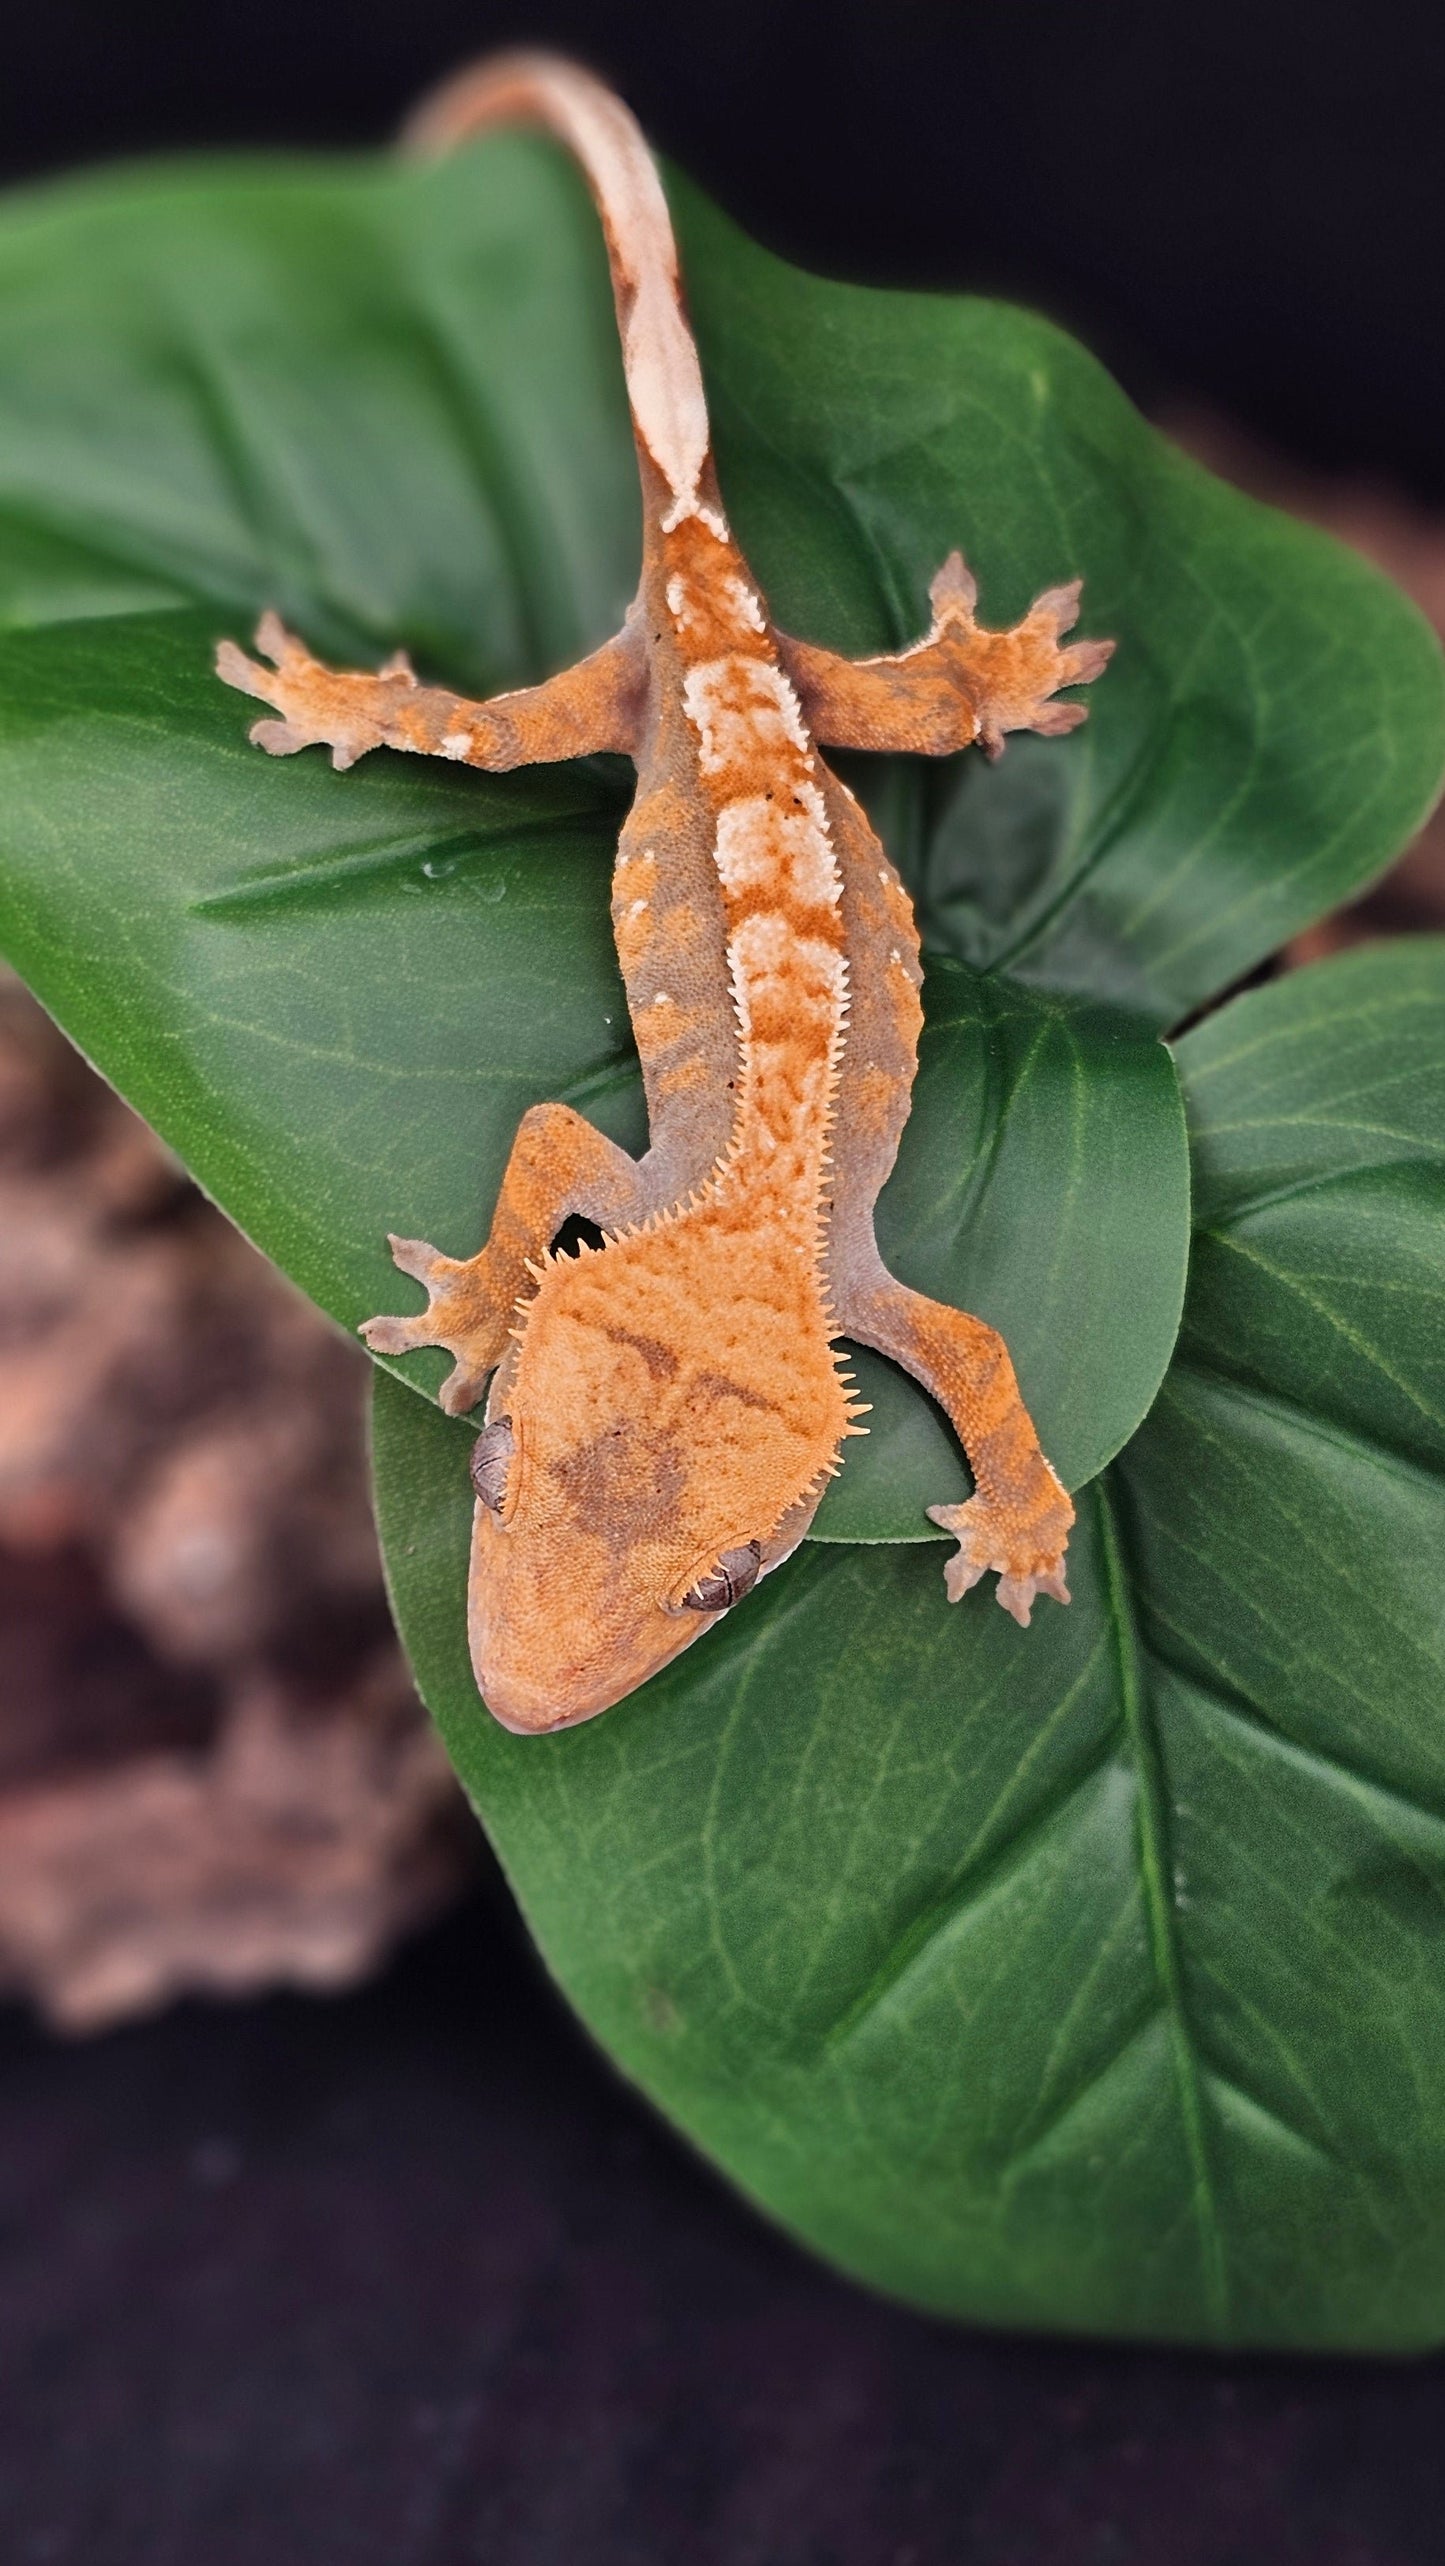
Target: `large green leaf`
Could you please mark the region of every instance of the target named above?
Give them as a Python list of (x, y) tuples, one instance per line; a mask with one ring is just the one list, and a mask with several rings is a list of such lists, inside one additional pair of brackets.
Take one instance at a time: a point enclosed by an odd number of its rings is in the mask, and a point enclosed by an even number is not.
[(378, 1494), (396, 1606), (422, 1681), (555, 1971), (624, 2067), (776, 2216), (852, 2270), (936, 2308), (1004, 2322), (1262, 2344), (1401, 2346), (1440, 2340), (1445, 2304), (1445, 946), (1374, 952), (1239, 999), (1180, 1046), (1200, 1181), (1198, 1249), (1179, 1356), (1143, 1433), (1084, 1501), (1071, 1559), (1075, 1604), (1019, 1634), (981, 1591), (951, 1610), (929, 1552), (813, 1549), (764, 1587), (697, 1651), (599, 1723), (548, 1741), (510, 1739), (481, 1711), (467, 1667), (459, 1596), (469, 1517), (454, 1451), (467, 1432), (378, 1383)]
[(984, 612), (1002, 622), (1024, 609), (1044, 555), (1085, 575), (1085, 626), (1121, 637), (1119, 652), (1064, 760), (1042, 741), (1014, 741), (1001, 763), (893, 764), (870, 794), (919, 896), (929, 936), (974, 964), (1122, 1000), (1169, 1026), (1238, 978), (1380, 865), (1433, 799), (1442, 758), (1441, 656), (1422, 619), (1356, 557), (1213, 479), (1147, 427), (1092, 358), (1051, 325), (996, 304), (817, 285), (740, 239), (713, 209), (688, 196), (684, 238), (731, 508), (785, 624), (852, 651), (911, 640), (924, 584), (946, 538), (960, 542), (980, 576)]
[[(516, 1120), (539, 1095), (568, 1097), (636, 1146), (641, 1112), (604, 898), (624, 779), (601, 764), (495, 781), (385, 757), (340, 778), (317, 755), (266, 767), (245, 743), (246, 711), (209, 674), (210, 642), (273, 601), (322, 648), (373, 658), (403, 640), (430, 670), (483, 689), (558, 665), (616, 624), (636, 567), (634, 478), (597, 224), (575, 177), (546, 145), (507, 136), (440, 169), (170, 171), (38, 193), (0, 224), (0, 936), (47, 1002), (257, 1240), (346, 1325), (398, 1297), (381, 1241), (393, 1225), (461, 1250), (480, 1238)], [(1081, 740), (1017, 744), (987, 779), (875, 760), (869, 786), (939, 944), (981, 963), (1013, 950), (1019, 970), (1065, 994), (939, 990), (917, 1110), (883, 1228), (900, 1271), (1005, 1327), (1048, 1448), (1071, 1485), (1093, 1474), (1133, 1429), (1157, 1386), (1177, 1319), (1186, 1223), (1183, 1138), (1167, 1060), (1101, 998), (1166, 1017), (1375, 866), (1416, 811), (1440, 754), (1434, 648), (1397, 598), (1358, 564), (1194, 474), (1153, 437), (1084, 354), (1040, 322), (986, 305), (862, 293), (792, 275), (683, 192), (690, 265), (731, 497), (781, 607), (805, 629), (864, 647), (912, 632), (938, 550), (962, 535), (1005, 616), (1042, 582), (1079, 567), (1123, 647)], [(835, 1538), (924, 1538), (923, 1508), (965, 1484), (948, 1431), (911, 1383), (865, 1360), (874, 1423), (817, 1526)], [(1140, 861), (1206, 938), (1185, 969), (1128, 904)], [(1221, 751), (1191, 754), (1192, 832), (1178, 776), (1179, 687)]]
[[(635, 1068), (607, 922), (606, 880), (626, 779), (603, 763), (496, 781), (387, 757), (337, 778), (319, 754), (271, 766), (246, 745), (247, 709), (211, 676), (211, 642), (270, 597), (321, 646), (374, 657), (401, 638), (431, 667), (482, 688), (565, 661), (617, 622), (636, 567), (634, 474), (595, 216), (555, 154), (516, 137), (438, 172), (186, 175), (85, 186), (23, 201), (0, 230), (0, 597), (0, 932), (41, 995), (253, 1236), (346, 1325), (402, 1296), (382, 1243), (393, 1226), (462, 1250), (480, 1240), (518, 1118), (539, 1095), (569, 1098), (634, 1147), (643, 1136)], [(1142, 1019), (1087, 999), (980, 983), (954, 970), (933, 992), (925, 1074), (884, 1233), (901, 1272), (1004, 1327), (1052, 1458), (1072, 1485), (1103, 1466), (1148, 1408), (1177, 1326), (1187, 1228), (1187, 1160), (1173, 1070)], [(875, 1423), (818, 1523), (832, 1538), (931, 1539), (923, 1509), (967, 1485), (944, 1423), (910, 1382), (864, 1358)], [(877, 398), (903, 436), (936, 307), (865, 298), (868, 312), (903, 318), (894, 390)], [(870, 557), (838, 487), (835, 525), (799, 533), (835, 583)], [(698, 269), (756, 259), (732, 233), (699, 243)], [(826, 350), (838, 289), (809, 283), (813, 335)], [(783, 279), (763, 262), (759, 328)], [(409, 1376), (434, 1386), (443, 1363), (423, 1356)], [(1113, 1323), (1124, 1290), (1135, 1324)]]
[[(878, 1409), (809, 1551), (642, 1695), (572, 1737), (518, 1742), (491, 1727), (472, 1690), (460, 1629), (467, 1431), (382, 1379), (378, 1489), (401, 1617), (425, 1684), (564, 1982), (627, 2067), (780, 2216), (856, 2269), (936, 2305), (1035, 2321), (1269, 2340), (1417, 2340), (1437, 2329), (1428, 1868), (1416, 1842), (1432, 1781), (1422, 1645), (1387, 1628), (1433, 1483), (1408, 1443), (1424, 1381), (1399, 1276), (1419, 1278), (1369, 1144), (1307, 1232), (1323, 1176), (1307, 1148), (1282, 1234), (1243, 1161), (1236, 1223), (1216, 1027), (1185, 1043), (1211, 1211), (1180, 1361), (1126, 1463), (1080, 1507), (1074, 1605), (1020, 1635), (983, 1594), (947, 1610), (936, 1549), (857, 1547), (910, 1534), (959, 1462), (929, 1407), (879, 1366)], [(246, 710), (208, 675), (210, 643), (270, 601), (327, 653), (375, 659), (404, 642), (426, 672), (483, 690), (559, 666), (617, 623), (636, 568), (636, 500), (598, 229), (576, 179), (546, 145), (506, 136), (439, 169), (244, 167), (116, 178), (19, 199), (0, 223), (0, 940), (65, 1024), (277, 1259), (344, 1321), (395, 1298), (383, 1227), (475, 1241), (524, 1104), (566, 1095), (636, 1145), (637, 1083), (606, 923), (606, 873), (626, 779), (606, 762), (496, 781), (384, 757), (337, 778), (316, 754), (273, 766), (245, 745)], [(1386, 861), (1432, 793), (1445, 734), (1439, 655), (1421, 623), (1364, 565), (1214, 485), (1153, 437), (1084, 354), (1040, 321), (984, 304), (864, 293), (792, 275), (679, 188), (686, 258), (732, 512), (784, 621), (849, 648), (911, 638), (939, 554), (961, 540), (998, 621), (1074, 571), (1120, 649), (1082, 734), (934, 769), (878, 760), (857, 775), (914, 884), (938, 963), (918, 1103), (881, 1229), (904, 1276), (1001, 1320), (1064, 1475), (1081, 1482), (1129, 1435), (1159, 1383), (1178, 1312), (1186, 1191), (1174, 1068), (1151, 1038)], [(1361, 1428), (1378, 1434), (1364, 1540), (1375, 1619), (1336, 1643), (1353, 1515), (1298, 1492)], [(1347, 1998), (1291, 2005), (1277, 1918), (1263, 1949), (1239, 1881), (1262, 1829), (1318, 1986), (1324, 1950)], [(1225, 1701), (1281, 1738), (1246, 1824), (1209, 1757)], [(1316, 1896), (1295, 1801), (1310, 1756), (1355, 1774)], [(1324, 1438), (1286, 1413), (1342, 1313), (1356, 1346)], [(1277, 2021), (1336, 2118), (1312, 2118), (1247, 2048)], [(1332, 1695), (1314, 1733), (1293, 1694), (1330, 1635)], [(1416, 1706), (1379, 1737), (1382, 1667)], [(1325, 1259), (1279, 1285), (1291, 1238)], [(1354, 1037), (1329, 1022), (1312, 1039), (1339, 1064)], [(1354, 1281), (1318, 1245), (1349, 1229)]]
[[(6, 943), (48, 1003), (251, 1234), (344, 1324), (415, 1296), (389, 1265), (384, 1235), (398, 1225), (464, 1253), (480, 1242), (519, 1116), (540, 1094), (565, 1096), (635, 1148), (645, 1136), (640, 1094), (604, 912), (617, 804), (596, 805), (571, 769), (533, 778), (497, 812), (498, 785), (384, 758), (342, 780), (316, 759), (264, 766), (207, 666), (204, 626), (189, 612), (147, 623), (148, 718), (115, 665), (115, 623), (76, 623), (0, 642), (0, 834)], [(1013, 986), (941, 962), (932, 978), (918, 1101), (880, 1235), (905, 1279), (975, 1309), (1007, 1332), (1050, 1456), (1072, 1486), (1092, 1475), (1133, 1431), (1158, 1386), (1179, 1320), (1188, 1225), (1188, 1157), (1174, 1068), (1148, 1028), (1110, 1008)], [(923, 1509), (967, 1488), (959, 1453), (938, 1411), (890, 1366), (856, 1358), (875, 1429), (853, 1452), (819, 1526), (835, 1538), (934, 1539)], [(434, 1387), (446, 1359), (423, 1354), (403, 1368)], [(98, 741), (78, 767), (64, 743), (79, 723)], [(1121, 1290), (1135, 1315), (1127, 1332), (1115, 1324)]]

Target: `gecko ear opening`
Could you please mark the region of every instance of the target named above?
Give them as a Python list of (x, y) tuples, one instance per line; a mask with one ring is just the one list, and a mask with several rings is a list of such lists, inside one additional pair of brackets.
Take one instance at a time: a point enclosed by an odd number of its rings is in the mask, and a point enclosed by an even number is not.
[(745, 1595), (757, 1581), (760, 1565), (760, 1545), (755, 1541), (724, 1552), (713, 1571), (699, 1580), (681, 1597), (683, 1607), (711, 1613), (728, 1609)]

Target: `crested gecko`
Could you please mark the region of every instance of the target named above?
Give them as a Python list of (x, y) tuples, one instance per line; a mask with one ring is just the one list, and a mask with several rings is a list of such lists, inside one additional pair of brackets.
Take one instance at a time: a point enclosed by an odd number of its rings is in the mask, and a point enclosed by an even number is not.
[[(1055, 691), (1097, 677), (1113, 645), (1062, 640), (1076, 619), (1080, 582), (1047, 588), (1012, 631), (977, 623), (975, 583), (956, 551), (933, 579), (928, 633), (904, 652), (854, 662), (778, 631), (725, 515), (666, 198), (631, 113), (592, 76), (560, 60), (523, 54), (464, 71), (421, 110), (413, 138), (436, 150), (506, 119), (539, 123), (572, 149), (590, 185), (606, 235), (644, 503), (641, 585), (620, 633), (560, 676), (480, 703), (420, 682), (401, 652), (374, 675), (325, 668), (268, 613), (255, 636), (264, 665), (221, 643), (219, 676), (274, 708), (249, 736), (275, 756), (325, 743), (339, 769), (382, 745), (497, 771), (609, 750), (631, 756), (639, 784), (617, 851), (611, 919), (645, 1086), (650, 1146), (636, 1161), (564, 1104), (537, 1103), (522, 1118), (481, 1252), (457, 1259), (413, 1238), (390, 1239), (395, 1264), (427, 1288), (425, 1312), (373, 1318), (360, 1331), (377, 1353), (440, 1345), (455, 1358), (440, 1403), (460, 1414), (491, 1392), (470, 1465), (476, 1502), (467, 1601), (473, 1665), (484, 1702), (509, 1729), (536, 1734), (586, 1720), (619, 1701), (707, 1630), (803, 1539), (847, 1437), (866, 1430), (834, 1347), (844, 1334), (901, 1364), (938, 1400), (963, 1441), (976, 1486), (966, 1503), (927, 1510), (959, 1543), (944, 1572), (950, 1600), (996, 1571), (998, 1600), (1025, 1626), (1037, 1593), (1068, 1603), (1062, 1563), (1074, 1509), (1038, 1443), (1002, 1338), (977, 1318), (918, 1295), (885, 1269), (872, 1218), (910, 1107), (921, 1018), (919, 941), (908, 894), (855, 799), (822, 759), (825, 746), (943, 755), (975, 743), (997, 756), (1010, 729), (1065, 734), (1086, 717)], [(560, 1254), (553, 1243), (572, 1215), (600, 1230), (602, 1245)]]

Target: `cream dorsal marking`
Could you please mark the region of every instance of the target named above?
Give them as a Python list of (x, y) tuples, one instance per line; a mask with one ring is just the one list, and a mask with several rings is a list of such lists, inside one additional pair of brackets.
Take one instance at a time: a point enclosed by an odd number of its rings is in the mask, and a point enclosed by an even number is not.
[(685, 316), (671, 219), (654, 161), (630, 111), (588, 74), (545, 55), (517, 54), (443, 88), (409, 131), (412, 144), (439, 152), (494, 124), (529, 121), (555, 133), (577, 156), (601, 213), (613, 281), (630, 406), (638, 445), (661, 475), (671, 499), (658, 524), (665, 548), (664, 604), (684, 668), (683, 707), (698, 744), (699, 791), (716, 813), (715, 858), (721, 883), (744, 1072), (730, 1168), (775, 1159), (775, 1203), (787, 1184), (806, 1202), (813, 1227), (846, 1010), (847, 968), (839, 911), (841, 885), (813, 751), (795, 690), (781, 667), (762, 606), (715, 499), (704, 504), (698, 490), (710, 453), (710, 430), (698, 354)]
[[(779, 663), (761, 606), (730, 546), (691, 528), (692, 574), (674, 568), (667, 579), (667, 601), (683, 670), (681, 699), (697, 744), (699, 793), (715, 813), (714, 859), (722, 892), (729, 968), (741, 1033), (744, 1077), (734, 1154), (757, 1184), (757, 1161), (774, 1161), (770, 1214), (815, 1226), (847, 1000), (847, 968), (841, 912), (841, 880), (813, 747), (794, 688)], [(709, 613), (696, 599), (698, 547), (723, 557), (708, 566)]]

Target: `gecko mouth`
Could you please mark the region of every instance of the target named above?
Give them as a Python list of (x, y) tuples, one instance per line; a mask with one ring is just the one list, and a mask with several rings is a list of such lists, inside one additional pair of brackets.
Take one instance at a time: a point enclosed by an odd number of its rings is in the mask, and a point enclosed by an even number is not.
[(692, 1612), (657, 1617), (658, 1627), (647, 1632), (644, 1643), (588, 1665), (574, 1663), (546, 1669), (519, 1665), (510, 1646), (504, 1653), (488, 1645), (491, 1635), (486, 1619), (472, 1619), (471, 1640), (480, 1690), (490, 1713), (503, 1727), (518, 1735), (544, 1735), (580, 1724), (611, 1708), (671, 1662), (709, 1627), (716, 1613)]
[(754, 1586), (791, 1555), (809, 1528), (826, 1480), (812, 1486), (788, 1509), (773, 1535), (714, 1552), (710, 1570), (690, 1573), (685, 1592), (642, 1593), (605, 1537), (590, 1537), (584, 1517), (574, 1521), (569, 1539), (534, 1543), (510, 1507), (500, 1511), (492, 1500), (502, 1468), (516, 1468), (524, 1437), (513, 1444), (516, 1421), (499, 1417), (479, 1440), (472, 1469), (481, 1501), (475, 1511), (468, 1594), (468, 1633), (479, 1691), (498, 1724), (519, 1735), (541, 1735), (578, 1725), (609, 1709), (658, 1674), (751, 1593)]
[(558, 1558), (531, 1551), (484, 1501), (475, 1511), (468, 1597), (468, 1629), (472, 1660), (483, 1699), (498, 1723), (518, 1734), (540, 1735), (578, 1724), (610, 1708), (665, 1667), (719, 1618), (723, 1605), (669, 1610), (660, 1602), (629, 1600), (604, 1543), (576, 1542)]

